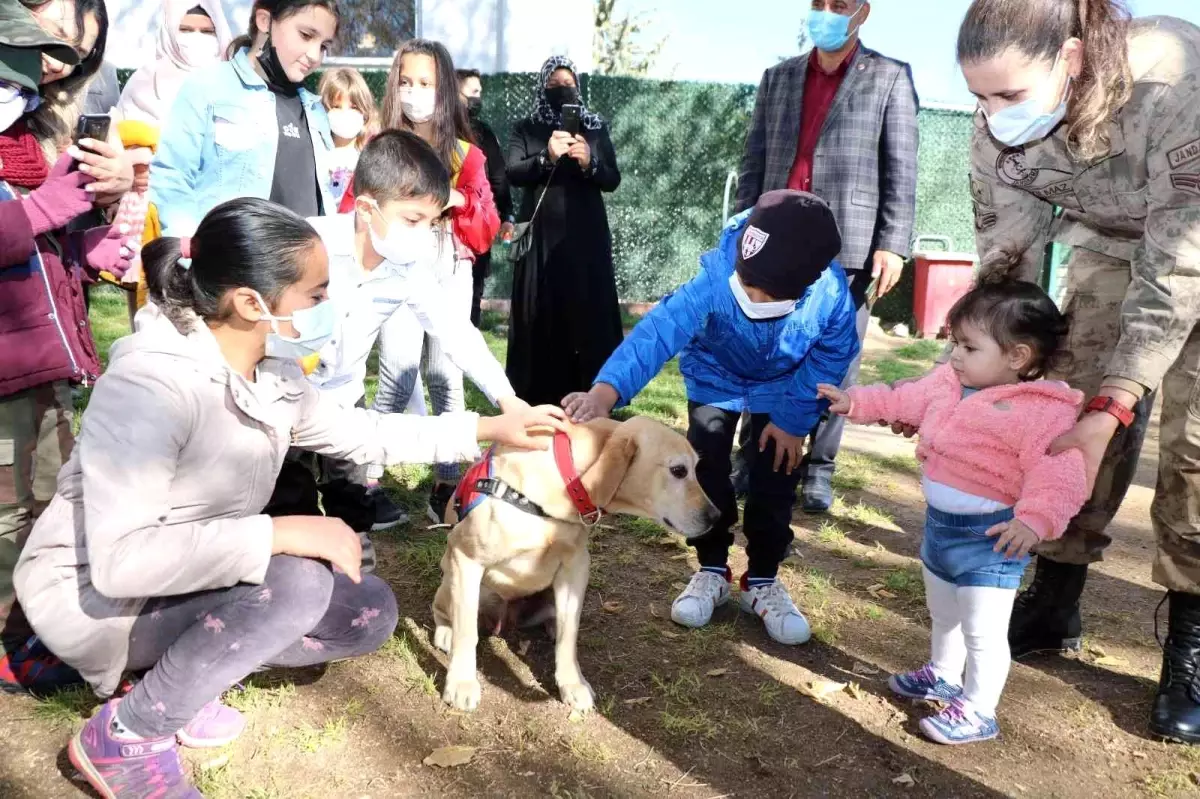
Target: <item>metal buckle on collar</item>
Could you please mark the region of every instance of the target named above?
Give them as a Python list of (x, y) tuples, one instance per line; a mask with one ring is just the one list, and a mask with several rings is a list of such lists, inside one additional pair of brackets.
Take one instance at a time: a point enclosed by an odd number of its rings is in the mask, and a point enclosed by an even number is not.
[(580, 520), (583, 525), (588, 528), (592, 528), (598, 525), (602, 519), (604, 511), (597, 507), (594, 511), (585, 515), (581, 513), (579, 515)]

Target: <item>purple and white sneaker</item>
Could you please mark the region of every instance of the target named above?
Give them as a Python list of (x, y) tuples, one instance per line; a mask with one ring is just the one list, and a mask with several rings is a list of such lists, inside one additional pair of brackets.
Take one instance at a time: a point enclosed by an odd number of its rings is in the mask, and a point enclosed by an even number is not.
[(111, 729), (120, 699), (112, 699), (100, 708), (68, 745), (68, 758), (103, 799), (203, 799), (202, 794), (187, 782), (179, 758), (175, 736), (152, 739), (124, 739), (115, 737)]
[(979, 714), (959, 697), (951, 701), (939, 714), (920, 720), (919, 729), (926, 737), (935, 742), (948, 745), (958, 745), (986, 741), (998, 737), (999, 729), (995, 718)]
[(237, 739), (246, 726), (246, 720), (240, 712), (222, 704), (219, 699), (215, 699), (205, 705), (189, 723), (176, 734), (179, 744), (191, 748), (212, 748), (224, 746)]
[(911, 672), (889, 676), (888, 685), (893, 692), (905, 698), (946, 703), (961, 696), (962, 692), (961, 686), (951, 684), (936, 675), (931, 664), (926, 664), (919, 669)]

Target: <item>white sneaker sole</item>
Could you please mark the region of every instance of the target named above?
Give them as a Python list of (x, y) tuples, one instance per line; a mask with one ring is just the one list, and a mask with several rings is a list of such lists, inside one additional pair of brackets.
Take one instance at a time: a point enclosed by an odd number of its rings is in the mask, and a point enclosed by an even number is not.
[(196, 749), (217, 748), (225, 746), (235, 741), (240, 736), (242, 731), (223, 739), (200, 739), (191, 737), (181, 730), (176, 735), (176, 739), (180, 745), (188, 748)]

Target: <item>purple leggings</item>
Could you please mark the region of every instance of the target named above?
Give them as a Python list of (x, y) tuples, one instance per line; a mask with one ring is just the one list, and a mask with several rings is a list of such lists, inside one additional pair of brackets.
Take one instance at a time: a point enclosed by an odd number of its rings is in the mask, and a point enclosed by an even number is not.
[(392, 634), (399, 620), (395, 598), (389, 586), (375, 575), (365, 574), (359, 585), (316, 560), (283, 555), (272, 556), (262, 585), (239, 584), (230, 588), (149, 599), (131, 630), (128, 670), (150, 669), (121, 703), (120, 721), (142, 738), (170, 736), (186, 725), (202, 707), (254, 671), (266, 667), (303, 667), (367, 654), (378, 649)]

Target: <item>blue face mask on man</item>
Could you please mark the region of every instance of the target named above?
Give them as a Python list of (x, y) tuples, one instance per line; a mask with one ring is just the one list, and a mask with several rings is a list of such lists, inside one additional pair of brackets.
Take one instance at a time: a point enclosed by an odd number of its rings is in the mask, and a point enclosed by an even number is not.
[(864, 6), (860, 5), (858, 9), (853, 14), (849, 16), (825, 10), (811, 10), (807, 22), (808, 30), (814, 46), (818, 49), (827, 52), (835, 52), (843, 48), (851, 36), (850, 26)]

